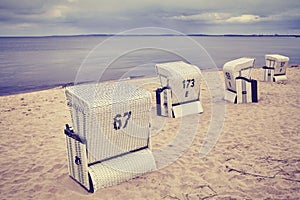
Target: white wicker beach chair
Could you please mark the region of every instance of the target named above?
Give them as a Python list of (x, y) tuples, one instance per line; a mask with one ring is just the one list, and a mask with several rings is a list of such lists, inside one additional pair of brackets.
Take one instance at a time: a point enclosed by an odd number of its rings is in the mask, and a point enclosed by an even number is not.
[(224, 99), (233, 103), (245, 103), (258, 102), (259, 97), (258, 88), (258, 84), (257, 80), (252, 79), (251, 76), (252, 69), (254, 66), (255, 58), (243, 58), (245, 57), (230, 61), (224, 64), (223, 69), (224, 76), (226, 89)]
[(67, 87), (65, 92), (70, 110), (74, 131), (67, 126), (65, 130), (66, 134), (70, 176), (91, 192), (101, 188), (117, 184), (156, 169), (155, 161), (149, 148), (150, 132), (151, 93), (138, 87), (132, 85), (125, 82), (110, 82), (106, 83), (89, 84)]
[(285, 56), (276, 54), (266, 54), (265, 57), (266, 66), (263, 66), (263, 80), (266, 81), (272, 81), (274, 82), (283, 81), (287, 80), (286, 71), (286, 70), (288, 66), (289, 58)]
[(175, 118), (191, 114), (202, 113), (203, 109), (200, 100), (200, 92), (201, 76), (201, 72), (199, 68), (193, 65), (180, 61), (176, 62), (172, 62), (156, 64), (156, 68), (161, 84), (162, 88), (158, 88), (156, 91), (157, 111), (157, 115), (161, 115)]

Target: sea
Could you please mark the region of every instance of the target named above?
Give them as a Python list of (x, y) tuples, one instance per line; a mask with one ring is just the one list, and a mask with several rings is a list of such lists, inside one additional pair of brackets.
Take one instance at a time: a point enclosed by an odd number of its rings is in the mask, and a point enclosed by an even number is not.
[(121, 36), (105, 35), (85, 35), (83, 36), (60, 36), (38, 37), (0, 37), (0, 96), (20, 93), (51, 88), (65, 85), (142, 77), (156, 76), (155, 64), (160, 63), (178, 61), (184, 61), (197, 66), (202, 70), (216, 70), (221, 69), (225, 63), (231, 60), (242, 57), (248, 57), (255, 58), (255, 67), (259, 67), (265, 64), (265, 54), (279, 54), (287, 56), (290, 58), (289, 64), (300, 64), (300, 38), (288, 36), (283, 37), (267, 36), (212, 36), (144, 35), (125, 35)]

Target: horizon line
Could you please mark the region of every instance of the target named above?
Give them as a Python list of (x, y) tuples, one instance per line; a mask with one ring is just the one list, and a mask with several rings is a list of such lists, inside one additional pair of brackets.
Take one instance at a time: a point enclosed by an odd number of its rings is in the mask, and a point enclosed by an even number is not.
[(203, 34), (199, 33), (183, 34), (127, 34), (101, 33), (97, 33), (95, 34), (80, 34), (60, 35), (31, 35), (33, 36), (27, 35), (29, 36), (25, 35), (24, 36), (20, 35), (13, 36), (7, 35), (0, 36), (0, 38), (37, 38), (56, 37), (81, 37), (110, 36), (199, 36), (218, 37), (300, 37), (300, 34)]

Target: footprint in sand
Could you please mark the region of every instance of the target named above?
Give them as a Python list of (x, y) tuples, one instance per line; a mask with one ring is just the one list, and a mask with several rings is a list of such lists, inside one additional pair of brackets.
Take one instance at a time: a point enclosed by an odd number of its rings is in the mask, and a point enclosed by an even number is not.
[(18, 179), (13, 181), (13, 184), (20, 184), (26, 182), (30, 180), (30, 178), (25, 178), (21, 179)]
[(37, 192), (41, 191), (43, 187), (40, 185), (33, 185), (35, 186), (28, 191), (31, 193)]
[(57, 164), (55, 165), (49, 170), (47, 171), (51, 173), (55, 171), (56, 170), (62, 169), (61, 168), (65, 165), (61, 164)]
[(34, 173), (42, 171), (44, 168), (44, 166), (38, 166), (36, 167), (31, 170), (30, 171)]

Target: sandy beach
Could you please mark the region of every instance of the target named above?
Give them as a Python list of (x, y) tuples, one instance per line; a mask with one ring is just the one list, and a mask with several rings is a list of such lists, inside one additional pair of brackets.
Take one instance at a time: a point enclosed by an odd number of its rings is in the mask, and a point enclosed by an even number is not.
[[(247, 104), (225, 104), (226, 112), (223, 126), (216, 144), (212, 150), (204, 157), (199, 157), (200, 148), (205, 139), (211, 120), (211, 106), (212, 102), (209, 90), (204, 81), (201, 87), (201, 99), (205, 113), (189, 116), (184, 119), (155, 118), (155, 102), (154, 90), (160, 85), (157, 78), (132, 81), (137, 83), (142, 82), (144, 88), (152, 92), (153, 96), (153, 114), (154, 118), (152, 130), (151, 147), (155, 150), (164, 148), (174, 139), (183, 120), (196, 120), (198, 124), (189, 124), (183, 133), (192, 137), (191, 142), (178, 159), (162, 168), (121, 184), (99, 190), (92, 194), (88, 192), (70, 178), (68, 174), (67, 159), (64, 130), (65, 124), (72, 124), (63, 88), (57, 88), (41, 91), (0, 97), (0, 130), (1, 134), (0, 147), (1, 157), (0, 180), (0, 199), (70, 199), (74, 200), (85, 199), (197, 199), (300, 199), (300, 65), (287, 68), (288, 81), (284, 83), (259, 82), (260, 98), (259, 103)], [(262, 81), (262, 69), (253, 69), (252, 78)], [(223, 80), (222, 71), (215, 72)]]

